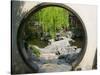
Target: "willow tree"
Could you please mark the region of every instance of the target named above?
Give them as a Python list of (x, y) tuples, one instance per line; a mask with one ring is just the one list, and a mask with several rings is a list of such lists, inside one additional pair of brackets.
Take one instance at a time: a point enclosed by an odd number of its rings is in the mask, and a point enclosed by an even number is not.
[(42, 9), (35, 13), (32, 17), (33, 20), (38, 22), (42, 27), (43, 32), (49, 32), (49, 33), (53, 39), (54, 38), (55, 38), (57, 30), (59, 30), (63, 27), (64, 28), (69, 27), (69, 13), (66, 9), (59, 7), (53, 6), (49, 6), (51, 7), (46, 7)]

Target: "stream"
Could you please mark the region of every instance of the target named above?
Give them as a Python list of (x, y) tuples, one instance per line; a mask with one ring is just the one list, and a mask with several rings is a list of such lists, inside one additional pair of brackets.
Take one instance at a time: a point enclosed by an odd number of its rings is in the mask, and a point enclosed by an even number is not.
[[(71, 63), (75, 61), (75, 59), (77, 59), (79, 52), (80, 54), (81, 48), (76, 47), (78, 46), (73, 46), (70, 44), (70, 40), (71, 42), (75, 42), (75, 40), (70, 39), (72, 38), (61, 37), (64, 39), (57, 41), (51, 41), (51, 44), (50, 44), (43, 48), (41, 48), (35, 45), (33, 45), (36, 49), (40, 50), (41, 54), (39, 58), (39, 61), (37, 63), (39, 67), (39, 72), (63, 72), (68, 71), (72, 69)], [(54, 39), (49, 39), (52, 40)]]

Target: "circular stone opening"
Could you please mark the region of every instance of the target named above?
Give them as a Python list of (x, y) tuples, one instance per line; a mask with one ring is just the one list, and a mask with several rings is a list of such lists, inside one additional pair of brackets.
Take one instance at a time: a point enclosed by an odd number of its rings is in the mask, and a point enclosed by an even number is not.
[(32, 69), (33, 69), (33, 72), (61, 72), (65, 71), (74, 70), (75, 66), (76, 66), (79, 64), (83, 57), (85, 53), (87, 42), (87, 37), (86, 30), (83, 23), (81, 19), (74, 10), (73, 10), (69, 7), (63, 4), (53, 3), (43, 3), (36, 6), (26, 14), (24, 18), (22, 20), (19, 27), (17, 37), (17, 43), (19, 51), (23, 59), (28, 66)]

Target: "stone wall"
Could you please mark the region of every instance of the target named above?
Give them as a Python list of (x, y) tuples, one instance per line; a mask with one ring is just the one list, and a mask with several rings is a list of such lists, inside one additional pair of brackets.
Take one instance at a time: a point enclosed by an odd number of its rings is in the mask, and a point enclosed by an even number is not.
[(17, 37), (17, 31), (21, 21), (24, 16), (31, 8), (35, 6), (35, 3), (34, 2), (30, 2), (18, 1), (12, 1), (11, 3), (12, 15), (11, 13), (12, 17), (11, 16), (12, 20), (12, 33), (11, 31), (12, 35), (12, 65), (11, 63), (12, 67), (12, 73), (30, 73), (33, 71), (31, 70), (30, 70), (26, 64), (25, 64), (20, 55), (17, 47), (17, 39), (16, 41)]

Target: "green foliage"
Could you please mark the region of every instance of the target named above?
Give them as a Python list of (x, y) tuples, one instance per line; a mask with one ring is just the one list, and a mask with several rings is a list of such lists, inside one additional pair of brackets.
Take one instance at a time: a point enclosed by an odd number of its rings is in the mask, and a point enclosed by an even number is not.
[(49, 32), (52, 38), (56, 38), (55, 37), (57, 30), (60, 30), (62, 27), (65, 28), (69, 26), (69, 12), (63, 8), (58, 7), (54, 6), (50, 6), (52, 7), (46, 7), (40, 10), (34, 14), (31, 18), (31, 20), (33, 20), (37, 22), (41, 25), (43, 32)]
[(31, 46), (33, 54), (37, 57), (40, 57), (40, 53), (41, 54), (39, 49), (38, 49), (33, 46)]

